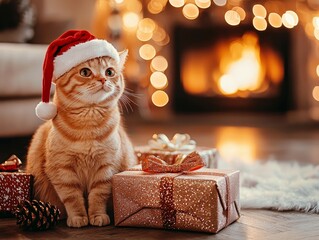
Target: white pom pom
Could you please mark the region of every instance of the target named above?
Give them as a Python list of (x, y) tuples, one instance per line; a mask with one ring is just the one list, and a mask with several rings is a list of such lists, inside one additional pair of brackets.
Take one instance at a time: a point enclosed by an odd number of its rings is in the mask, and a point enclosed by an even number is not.
[(43, 102), (41, 102), (35, 107), (36, 114), (40, 119), (44, 120), (48, 120), (52, 119), (56, 116), (57, 112), (57, 108), (55, 104), (51, 102), (47, 103)]

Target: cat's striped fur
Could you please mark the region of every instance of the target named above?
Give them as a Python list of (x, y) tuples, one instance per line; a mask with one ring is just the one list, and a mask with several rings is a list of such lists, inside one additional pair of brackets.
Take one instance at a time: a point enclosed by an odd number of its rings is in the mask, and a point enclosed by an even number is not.
[(35, 176), (34, 187), (35, 198), (47, 202), (57, 205), (67, 217), (67, 224), (71, 227), (81, 227), (89, 224), (99, 226), (107, 225), (111, 222), (106, 212), (106, 205), (111, 193), (111, 179), (112, 175), (137, 163), (131, 142), (122, 126), (121, 115), (118, 106), (118, 102), (123, 93), (125, 86), (122, 71), (127, 52), (121, 52), (119, 65), (113, 59), (106, 57), (96, 58), (83, 63), (75, 67), (55, 81), (56, 89), (53, 102), (57, 105), (58, 113), (54, 119), (46, 122), (36, 131), (30, 145), (27, 157), (27, 171)]

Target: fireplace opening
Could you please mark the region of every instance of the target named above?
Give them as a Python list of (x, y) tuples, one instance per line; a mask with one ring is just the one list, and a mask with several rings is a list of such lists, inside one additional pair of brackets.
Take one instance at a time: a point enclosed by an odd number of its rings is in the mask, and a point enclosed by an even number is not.
[(179, 26), (174, 29), (175, 80), (172, 94), (174, 111), (180, 113), (226, 111), (254, 112), (258, 111), (269, 112), (286, 112), (290, 107), (290, 84), (291, 80), (290, 69), (290, 35), (288, 31), (275, 29), (259, 32), (245, 25), (239, 28), (217, 27), (204, 28), (184, 27)]

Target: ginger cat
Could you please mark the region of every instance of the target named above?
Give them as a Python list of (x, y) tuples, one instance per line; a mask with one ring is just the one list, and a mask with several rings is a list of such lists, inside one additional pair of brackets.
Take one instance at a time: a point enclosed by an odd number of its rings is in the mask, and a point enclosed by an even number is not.
[(58, 207), (64, 217), (67, 213), (67, 226), (72, 227), (80, 227), (88, 225), (102, 226), (110, 224), (110, 219), (106, 212), (106, 206), (111, 193), (111, 179), (114, 174), (124, 170), (137, 163), (131, 142), (122, 126), (122, 120), (118, 105), (125, 88), (122, 71), (127, 52), (120, 52), (120, 61), (119, 65), (112, 58), (106, 57), (95, 58), (78, 65), (54, 81), (56, 88), (53, 102), (58, 106), (58, 113), (55, 118), (44, 123), (35, 133), (30, 145), (27, 157), (27, 171), (34, 176), (34, 190), (35, 198), (45, 202), (50, 202)]

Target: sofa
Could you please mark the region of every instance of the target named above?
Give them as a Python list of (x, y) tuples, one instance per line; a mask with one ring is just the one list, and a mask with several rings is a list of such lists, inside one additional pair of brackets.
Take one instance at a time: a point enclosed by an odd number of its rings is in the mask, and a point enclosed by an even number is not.
[(34, 110), (36, 105), (41, 99), (42, 77), (42, 65), (47, 46), (44, 44), (30, 44), (4, 43), (0, 43), (0, 137), (22, 136), (31, 135), (42, 122), (37, 117)]

